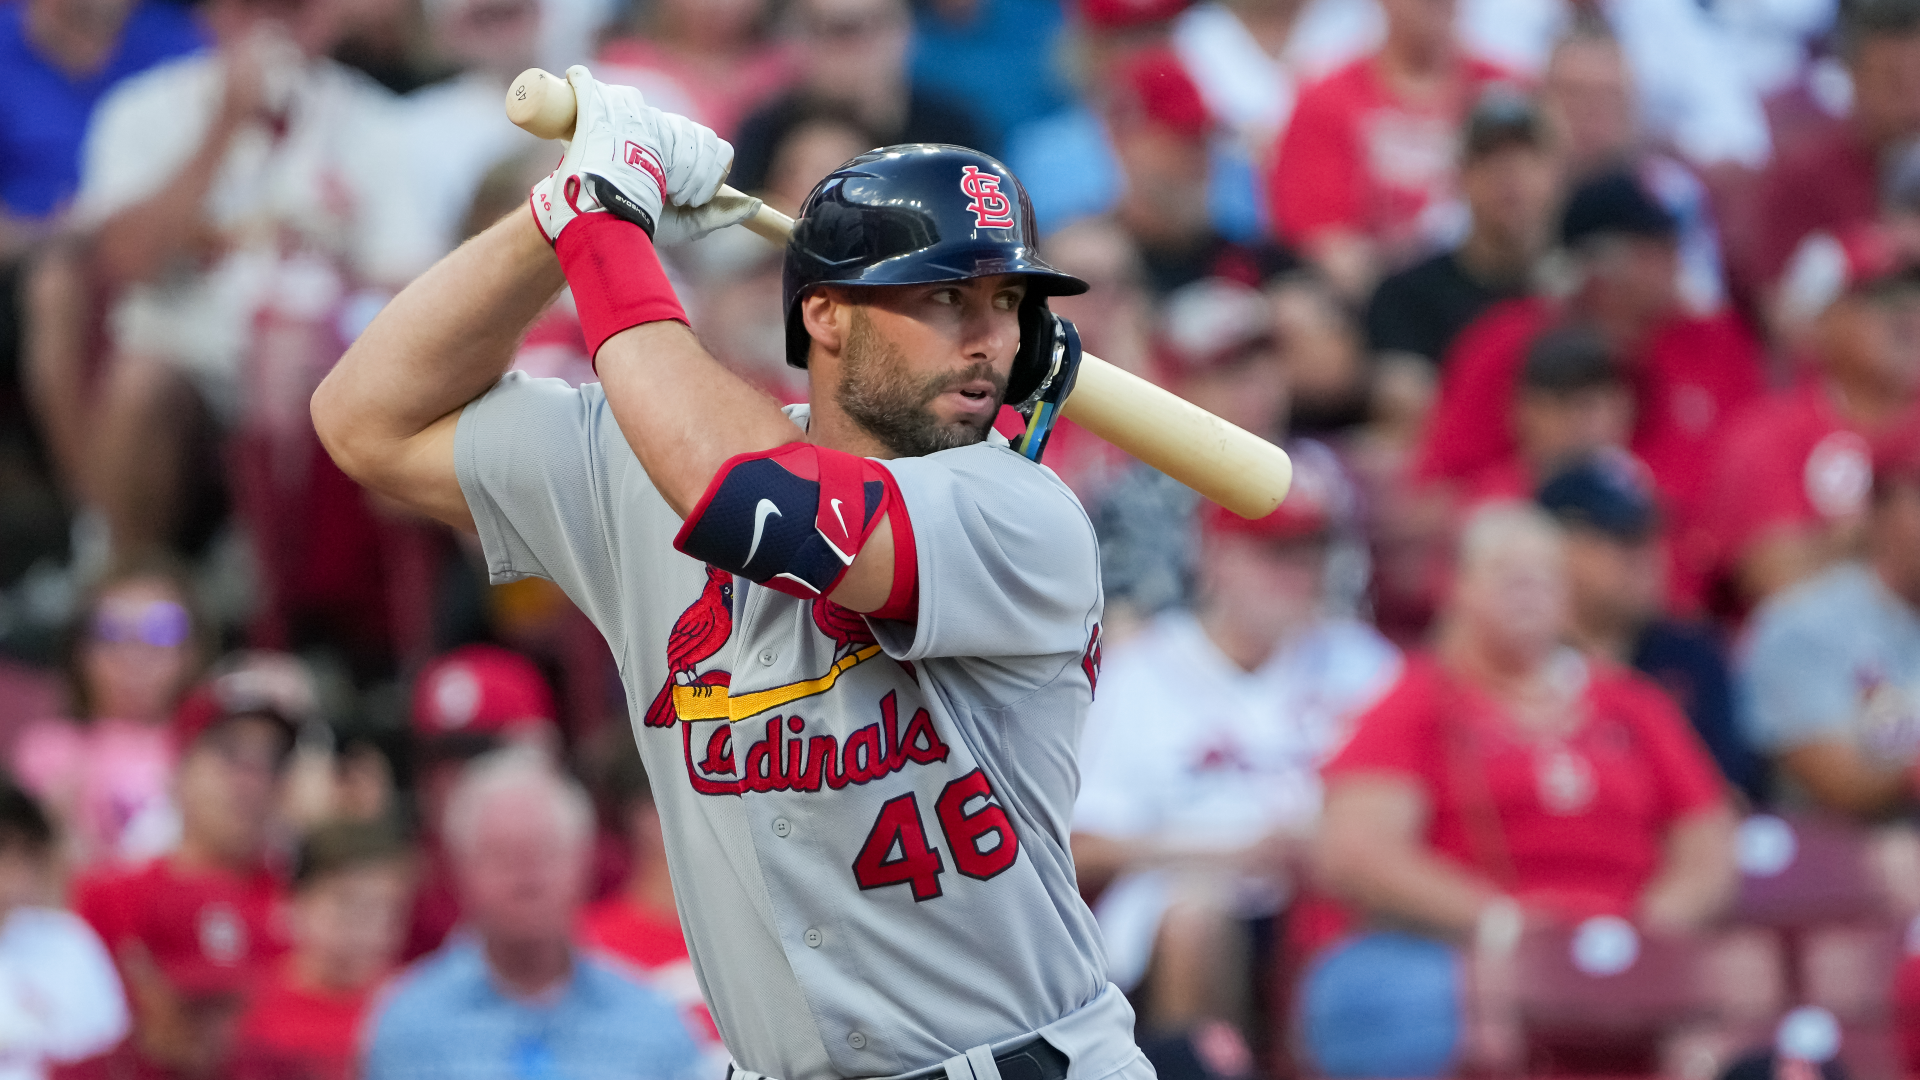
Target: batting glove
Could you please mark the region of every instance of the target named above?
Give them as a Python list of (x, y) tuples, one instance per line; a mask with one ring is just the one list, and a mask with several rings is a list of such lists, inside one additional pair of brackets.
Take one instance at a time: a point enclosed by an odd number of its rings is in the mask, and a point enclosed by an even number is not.
[(579, 215), (603, 212), (636, 224), (661, 242), (685, 242), (750, 216), (759, 207), (756, 199), (713, 200), (732, 162), (732, 147), (708, 129), (686, 118), (647, 106), (637, 89), (598, 82), (584, 66), (575, 65), (566, 72), (576, 98), (576, 128), (558, 168), (532, 189), (531, 202), (535, 220), (550, 243)]

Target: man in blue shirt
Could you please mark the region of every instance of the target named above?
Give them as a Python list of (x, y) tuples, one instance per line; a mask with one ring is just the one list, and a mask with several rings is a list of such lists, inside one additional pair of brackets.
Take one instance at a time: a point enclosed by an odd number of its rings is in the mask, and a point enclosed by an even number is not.
[(666, 998), (572, 944), (572, 934), (587, 887), (593, 832), (593, 812), (585, 793), (533, 750), (509, 749), (475, 760), (450, 795), (443, 829), (467, 920), (446, 945), (405, 972), (369, 1021), (364, 1080), (691, 1080), (699, 1063), (696, 1047), (680, 1015)]
[(10, 105), (0, 116), (0, 211), (9, 219), (44, 222), (63, 206), (77, 188), (80, 144), (96, 102), (116, 83), (159, 62), (201, 48), (205, 39), (183, 6), (159, 0), (10, 0), (0, 6), (0, 93)]

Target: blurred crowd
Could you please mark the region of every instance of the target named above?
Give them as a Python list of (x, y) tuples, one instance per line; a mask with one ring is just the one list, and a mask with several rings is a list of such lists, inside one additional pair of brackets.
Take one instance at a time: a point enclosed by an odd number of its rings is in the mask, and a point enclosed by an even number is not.
[[(1094, 352), (1290, 449), (1296, 482), (1276, 514), (1247, 522), (1064, 422), (1046, 454), (1097, 523), (1107, 606), (1073, 837), (1077, 868), (1150, 1056), (1173, 1079), (1575, 1074), (1806, 1079), (1920, 1072), (1920, 0), (0, 0), (0, 441), (0, 1076), (279, 1080), (426, 1077), (722, 1077), (727, 1063), (686, 954), (648, 786), (626, 729), (631, 707), (598, 631), (547, 582), (488, 587), (476, 544), (361, 492), (318, 447), (306, 403), (329, 366), (400, 286), (523, 200), (558, 153), (503, 121), (503, 88), (524, 67), (581, 63), (715, 129), (736, 147), (730, 182), (790, 214), (839, 162), (888, 142), (949, 141), (1001, 155), (1032, 195), (1049, 260), (1093, 287), (1054, 303)], [(665, 256), (696, 330), (713, 354), (784, 401), (806, 389), (784, 360), (779, 251), (733, 229)], [(525, 337), (516, 368), (577, 383), (594, 377), (565, 294)]]

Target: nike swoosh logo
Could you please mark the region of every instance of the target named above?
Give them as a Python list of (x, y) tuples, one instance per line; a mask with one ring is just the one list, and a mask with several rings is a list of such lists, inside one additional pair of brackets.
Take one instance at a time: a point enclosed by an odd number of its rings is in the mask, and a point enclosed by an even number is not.
[(848, 533), (840, 509), (842, 500), (836, 499), (830, 499), (830, 504), (844, 534)]
[(749, 549), (743, 566), (751, 564), (763, 535), (764, 526), (769, 516), (781, 516), (781, 511), (771, 500), (762, 498), (758, 503), (755, 510), (754, 528)]

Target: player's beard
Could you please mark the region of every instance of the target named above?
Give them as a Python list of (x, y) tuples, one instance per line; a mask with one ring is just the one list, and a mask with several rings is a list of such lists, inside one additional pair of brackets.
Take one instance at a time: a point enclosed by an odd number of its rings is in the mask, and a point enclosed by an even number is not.
[(842, 357), (843, 371), (835, 399), (844, 412), (897, 456), (920, 456), (980, 442), (992, 424), (992, 412), (978, 422), (970, 419), (941, 421), (929, 406), (939, 395), (971, 381), (986, 380), (993, 382), (995, 402), (1004, 400), (1007, 379), (986, 362), (924, 379), (916, 379), (906, 370), (904, 356), (898, 346), (877, 332), (863, 311), (854, 309), (848, 341)]

